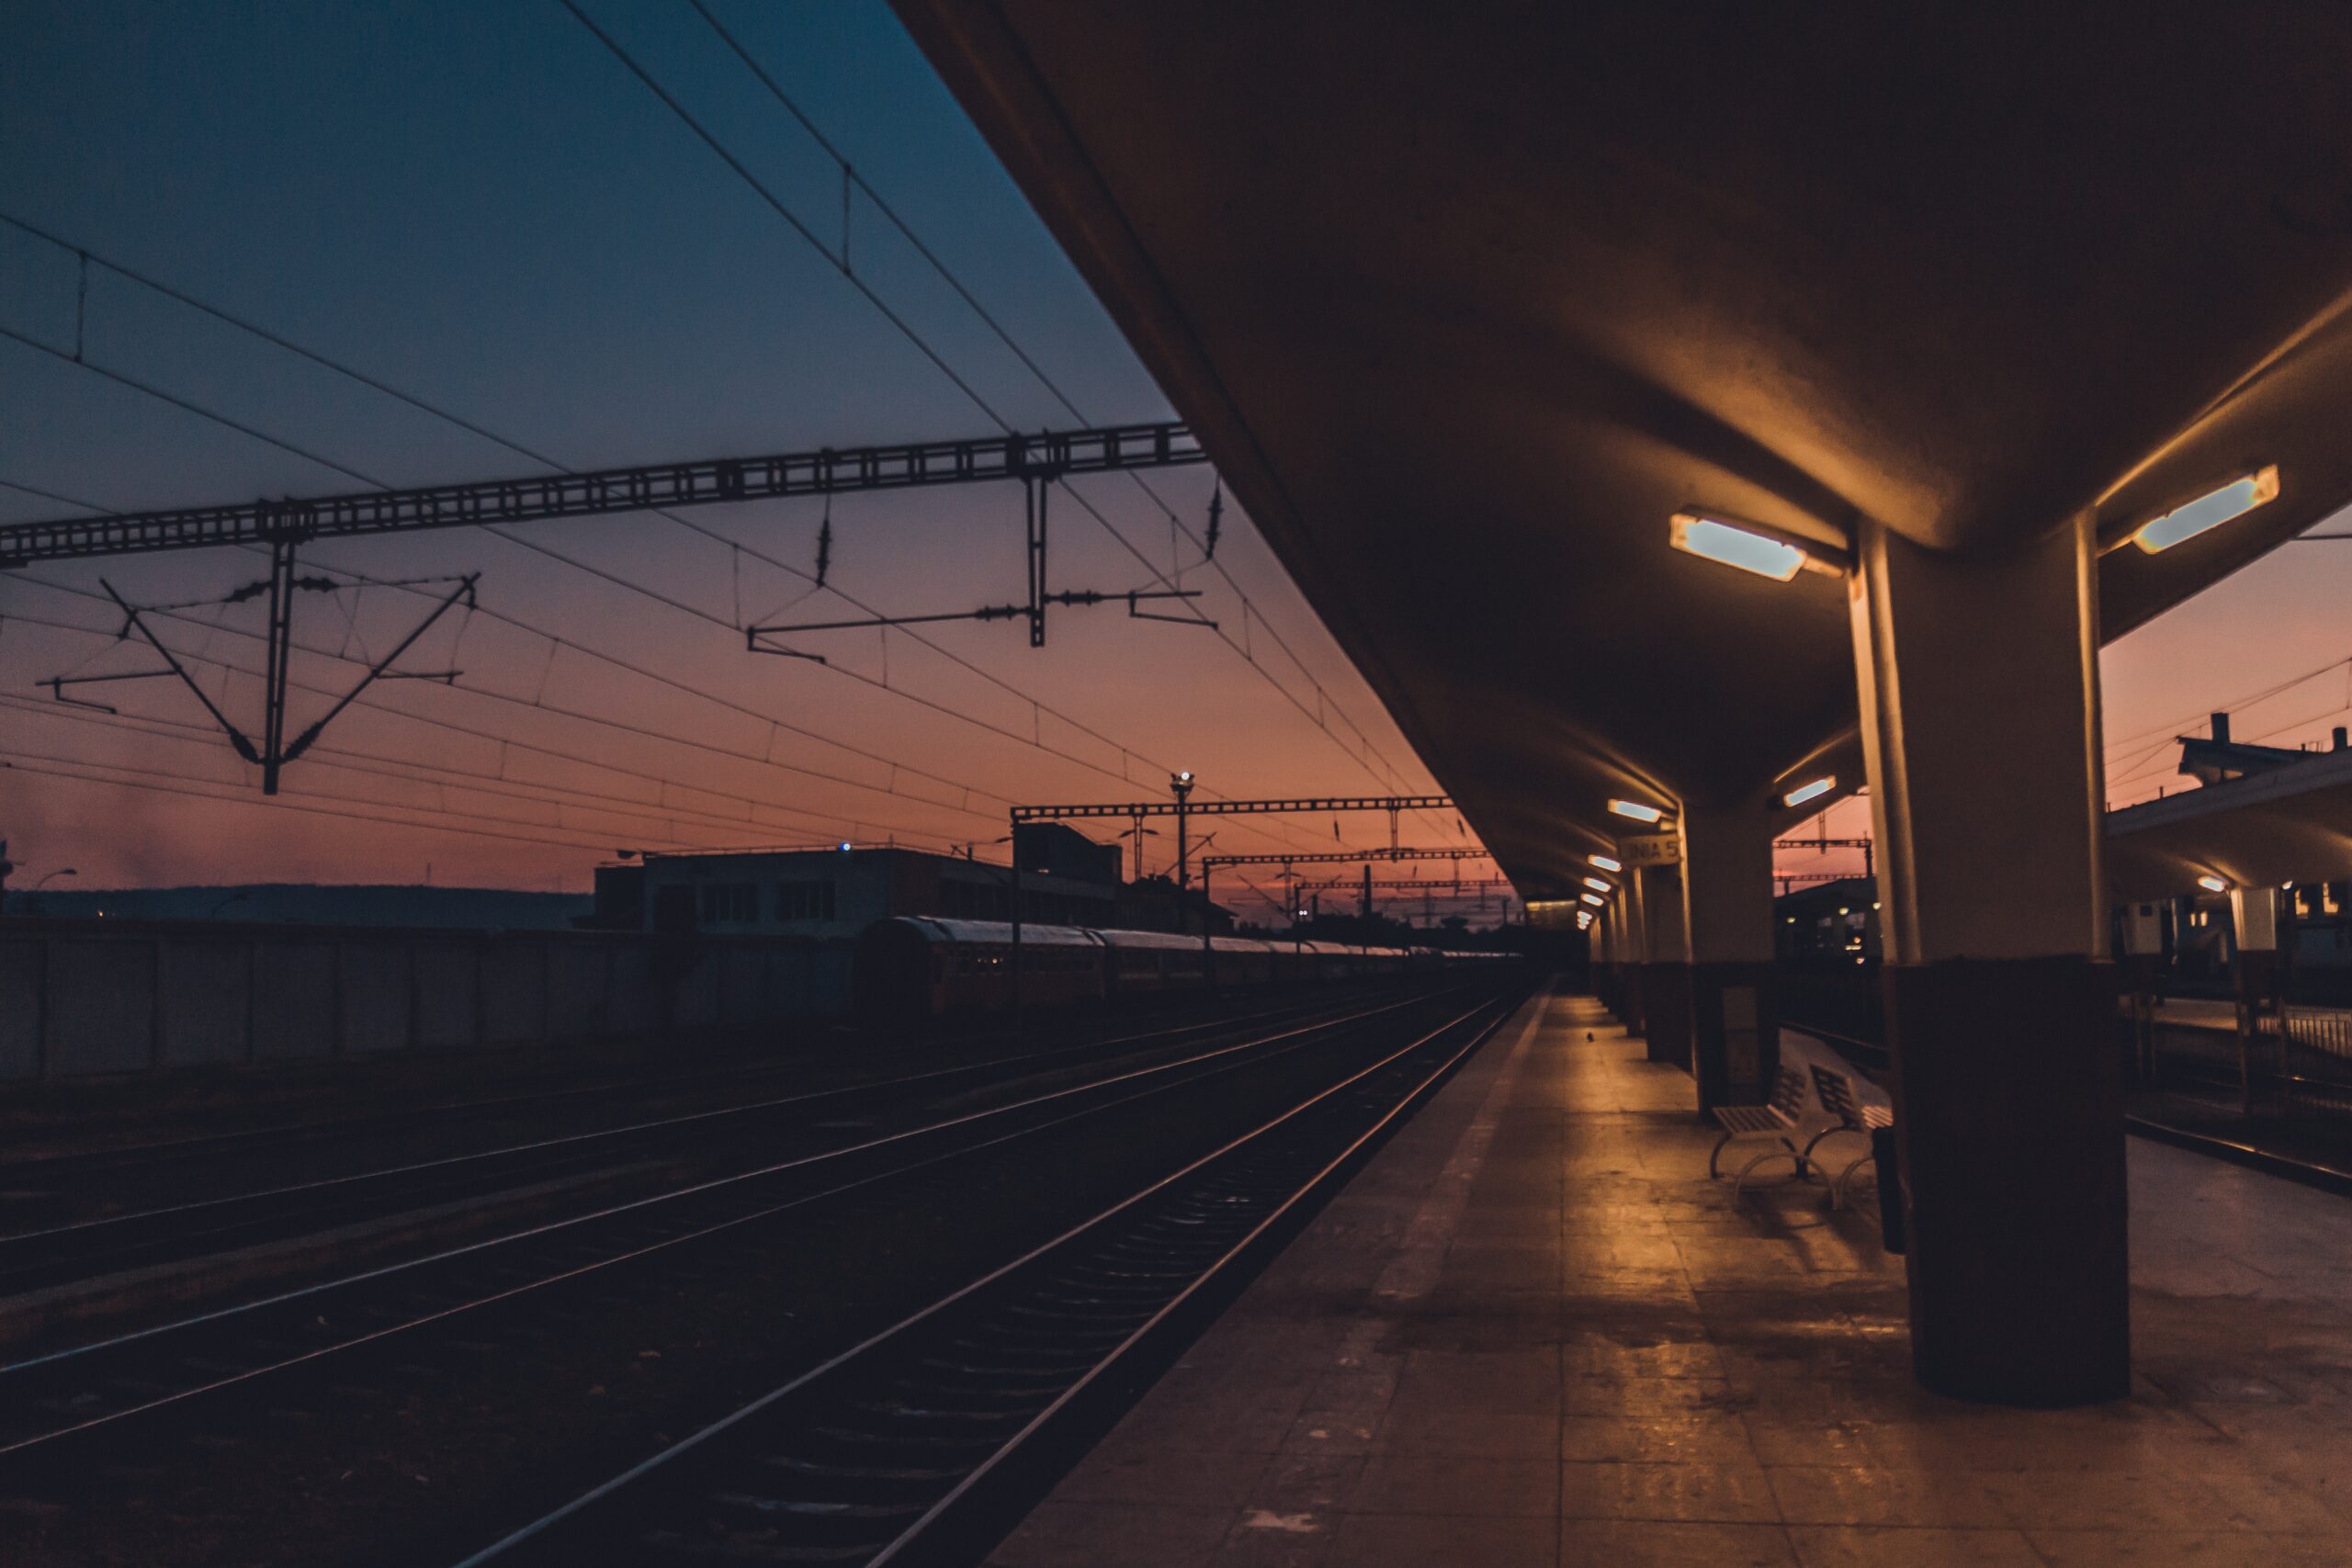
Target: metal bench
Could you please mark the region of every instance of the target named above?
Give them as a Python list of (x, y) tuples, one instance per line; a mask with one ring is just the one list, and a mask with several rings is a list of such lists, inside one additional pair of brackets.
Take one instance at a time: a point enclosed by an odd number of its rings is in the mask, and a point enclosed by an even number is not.
[(1838, 1122), (1815, 1134), (1802, 1153), (1810, 1161), (1817, 1145), (1826, 1138), (1840, 1133), (1858, 1134), (1864, 1139), (1863, 1152), (1845, 1166), (1829, 1184), (1832, 1208), (1841, 1208), (1851, 1179), (1864, 1166), (1874, 1165), (1877, 1146), (1871, 1134), (1893, 1124), (1892, 1111), (1885, 1106), (1862, 1100), (1856, 1093), (1849, 1075), (1809, 1063), (1815, 1093), (1821, 1105)]
[(1776, 1073), (1769, 1104), (1718, 1106), (1712, 1112), (1724, 1132), (1710, 1154), (1709, 1169), (1711, 1179), (1721, 1176), (1720, 1156), (1733, 1143), (1768, 1142), (1774, 1145), (1752, 1156), (1739, 1170), (1735, 1181), (1735, 1198), (1743, 1193), (1745, 1181), (1759, 1163), (1783, 1156), (1792, 1159), (1800, 1179), (1808, 1173), (1810, 1145), (1801, 1153), (1794, 1139), (1801, 1131), (1808, 1108), (1804, 1081), (1792, 1066), (1782, 1065)]

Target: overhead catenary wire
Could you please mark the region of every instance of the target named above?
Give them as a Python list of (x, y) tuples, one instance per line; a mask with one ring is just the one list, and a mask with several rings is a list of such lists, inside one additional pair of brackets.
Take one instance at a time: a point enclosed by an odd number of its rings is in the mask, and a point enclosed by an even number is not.
[[(890, 795), (918, 805), (990, 821), (1000, 814), (924, 796), (776, 761), (767, 752), (741, 750), (658, 730), (639, 725), (548, 704), (543, 692), (528, 699), (474, 686), (457, 686), (452, 689), (490, 701), (526, 708), (719, 757), (798, 773), (831, 784)], [(557, 756), (564, 755), (547, 747), (365, 698), (359, 706), (429, 726)], [(73, 586), (14, 572), (0, 575), (79, 598), (105, 604), (104, 596)], [(18, 614), (10, 618), (111, 638), (112, 632)], [(259, 679), (261, 672), (214, 657), (198, 661)], [(167, 612), (161, 617), (203, 628), (214, 625), (177, 612)], [(289, 683), (311, 694), (333, 696), (339, 694), (312, 683), (297, 682)], [(262, 634), (223, 625), (216, 629), (253, 640), (262, 640)], [(326, 650), (298, 643), (298, 650), (319, 658), (336, 658)], [(615, 765), (591, 758), (567, 758), (585, 765), (609, 768)], [(872, 826), (889, 826), (862, 818)], [(827, 814), (810, 812), (821, 821)], [(835, 819), (851, 820), (847, 813)]]
[[(596, 850), (601, 842), (590, 838), (560, 838), (448, 823), (439, 820), (440, 813), (423, 820), (394, 818), (288, 798), (288, 794), (312, 798), (301, 791), (284, 791), (277, 797), (266, 797), (238, 787), (218, 791), (197, 788), (185, 781), (163, 782), (174, 776), (142, 777), (138, 773), (153, 774), (154, 770), (134, 771), (113, 764), (84, 763), (52, 765), (43, 761), (17, 761), (14, 754), (0, 749), (0, 768), (42, 776), (144, 790), (209, 801), (295, 811), (429, 832), (451, 833), (573, 850)], [(107, 776), (107, 772), (135, 773), (130, 779)]]
[[(567, 647), (639, 676), (674, 688), (715, 705), (733, 710), (746, 716), (893, 770), (893, 774), (901, 772), (963, 793), (967, 796), (975, 795), (1009, 803), (1009, 798), (933, 773), (850, 743), (837, 740), (797, 723), (718, 695), (593, 647), (573, 638), (536, 627), (527, 627), (507, 616), (493, 616), (505, 620), (560, 646)], [(884, 793), (899, 795), (908, 798), (924, 798), (909, 795), (894, 787), (885, 787), (820, 773), (793, 764), (775, 762), (770, 758), (771, 764), (864, 788), (877, 789)], [(10, 570), (0, 574), (13, 580), (35, 583), (56, 590), (81, 593), (86, 597), (97, 597), (50, 580), (35, 577), (22, 570)], [(374, 582), (378, 586), (397, 587), (401, 585), (392, 581), (368, 578), (361, 574), (345, 572), (359, 581)], [(525, 541), (512, 540), (571, 564), (568, 558)], [(600, 569), (583, 568), (624, 586), (632, 586), (623, 580), (602, 572)], [(345, 469), (362, 482), (383, 488), (379, 480)], [(107, 509), (85, 502), (67, 502), (91, 511), (104, 513)], [(662, 596), (639, 588), (636, 590), (662, 602), (668, 602)], [(486, 529), (503, 538), (512, 538), (503, 529)], [(462, 688), (488, 695), (497, 695), (477, 687)]]
[[(498, 824), (502, 827), (579, 835), (582, 840), (569, 847), (590, 850), (607, 846), (617, 833), (603, 832), (591, 826), (541, 820), (468, 809), (441, 799), (429, 806), (305, 789), (300, 792), (307, 799), (398, 812), (415, 812), (433, 821), (447, 817), (459, 821)], [(179, 780), (194, 784), (216, 784), (232, 790), (243, 787), (235, 781), (196, 778), (180, 770), (37, 752), (17, 749), (0, 749), (0, 755), (39, 761)], [(669, 848), (712, 848), (709, 841), (680, 831), (679, 824), (671, 821), (663, 833), (630, 835), (657, 841)], [(368, 770), (344, 768), (339, 770), (379, 776)]]
[[(851, 163), (775, 78), (701, 0), (688, 0), (710, 28), (825, 153), (841, 167), (846, 187), (851, 181), (948, 287), (1068, 413), (1084, 423), (1091, 420), (896, 209)], [(1244, 609), (1245, 641), (1237, 646), (1228, 636), (1224, 640), (1255, 668), (1258, 661), (1247, 645), (1246, 629), (1252, 612), (1299, 672), (1355, 735), (1367, 751), (1391, 772), (1384, 782), (1393, 786), (1398, 775), (1394, 763), (1379, 752), (1361, 727), (1335, 702), (1275, 626), (1269, 622), (1230, 571), (1216, 558), (1216, 502), (1212, 500), (1211, 537), (1205, 542), (1185, 524), (1178, 511), (1140, 474), (1128, 477), (1167, 517), (1173, 530), (1180, 531), (1238, 598)], [(823, 251), (814, 234), (786, 215), (805, 238)], [(1177, 586), (1170, 577), (1154, 571), (1163, 585)], [(749, 182), (757, 185), (738, 164), (737, 171)], [(1377, 779), (1382, 776), (1366, 763), (1366, 771)], [(1111, 525), (1097, 513), (1096, 517), (1108, 530)], [(1272, 674), (1261, 669), (1261, 673), (1271, 681)], [(845, 253), (841, 266), (848, 271)]]
[[(20, 218), (0, 211), (0, 220), (62, 250), (94, 260), (107, 270), (388, 397), (560, 473), (575, 469), (483, 425), (141, 272), (81, 247)], [(1102, 775), (1131, 782), (1124, 764), (1129, 758), (1162, 772), (1169, 766), (1036, 697), (924, 636), (908, 633), (918, 644), (1120, 755), (1119, 770), (1044, 741), (1041, 732), (1028, 734), (854, 670), (828, 665), (832, 672)], [(77, 364), (182, 409), (378, 489), (390, 488), (377, 479), (129, 376), (76, 360)], [(879, 613), (863, 600), (826, 582), (823, 540), (816, 575), (669, 510), (652, 508), (649, 513), (728, 548), (733, 560), (745, 555), (823, 590), (870, 614)], [(562, 564), (730, 630), (739, 629), (733, 623), (502, 527), (483, 525), (483, 531)], [(13, 481), (9, 487), (101, 514), (112, 509)], [(43, 353), (64, 358), (51, 346), (10, 333)], [(856, 749), (794, 726), (820, 742)], [(1280, 838), (1278, 829), (1260, 828), (1261, 836)]]
[[(625, 46), (588, 17), (573, 0), (558, 2), (651, 94), (798, 235), (820, 254), (835, 259), (813, 230), (772, 192), (726, 145), (646, 69)], [(865, 279), (845, 269), (840, 274), (979, 411), (1009, 434), (1015, 427), (983, 396), (948, 364), (943, 355), (874, 289)], [(1163, 586), (1176, 588), (1174, 579), (1125, 536), (1080, 491), (1065, 479), (1059, 482), (1067, 494)], [(1219, 639), (1247, 660), (1295, 706), (1337, 743), (1339, 739), (1320, 712), (1309, 708), (1304, 701), (1275, 679), (1221, 626), (1211, 626)], [(1381, 760), (1390, 771), (1385, 778), (1364, 754), (1341, 746), (1371, 776), (1394, 788), (1399, 776), (1392, 764)], [(1318, 682), (1315, 682), (1319, 705), (1329, 700)], [(770, 78), (771, 90), (784, 96)], [(1229, 585), (1241, 592), (1227, 573)], [(1291, 654), (1305, 673), (1305, 665)], [(757, 73), (758, 66), (744, 56)], [(1262, 613), (1257, 618), (1264, 624)]]
[[(839, 840), (842, 824), (860, 838), (869, 824), (850, 817), (777, 806), (705, 786), (656, 778), (663, 797), (645, 800), (541, 781), (522, 781), (444, 761), (427, 762), (344, 746), (321, 745), (309, 754), (315, 761), (338, 760), (328, 765), (391, 781), (534, 802), (614, 817), (693, 825), (737, 834), (763, 829), (810, 832), (810, 823), (832, 826), (828, 842)], [(15, 712), (30, 718), (64, 720), (118, 731), (191, 742), (209, 742), (217, 733), (208, 725), (150, 715), (107, 715), (0, 693), (0, 712)], [(741, 800), (746, 807), (741, 815), (668, 801), (667, 791), (673, 786), (718, 800)], [(897, 828), (891, 837), (945, 847), (953, 841), (940, 834)], [(589, 766), (630, 776), (650, 777), (607, 764), (591, 762)], [(762, 820), (762, 809), (801, 822)]]

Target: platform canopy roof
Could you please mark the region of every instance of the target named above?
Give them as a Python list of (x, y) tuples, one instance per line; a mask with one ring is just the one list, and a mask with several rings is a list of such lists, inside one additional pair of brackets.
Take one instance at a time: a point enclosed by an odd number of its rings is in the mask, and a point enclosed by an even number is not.
[(2280, 468), (2278, 501), (2158, 555), (2120, 549), (2100, 563), (2102, 632), (2114, 637), (2304, 529), (2352, 496), (2352, 10), (2272, 2), (2131, 17), (2102, 6), (1678, 6), (1644, 3), (1387, 6), (1323, 1), (1080, 6), (1043, 0), (897, 0), (915, 36), (1135, 344), (1320, 614), (1522, 891), (1560, 886), (1612, 835), (1604, 801), (1764, 800), (1856, 722), (1846, 586), (1832, 576), (1773, 582), (1671, 550), (1668, 515), (1693, 503), (1833, 543), (1864, 514), (1932, 547), (1996, 551), (2091, 510), (2108, 531), (2132, 526), (2265, 463)]
[(2352, 879), (2352, 750), (2320, 752), (2267, 772), (2184, 790), (2107, 814), (2105, 863), (2110, 891), (2119, 899), (2157, 899), (2193, 892), (2205, 876), (2243, 886)]

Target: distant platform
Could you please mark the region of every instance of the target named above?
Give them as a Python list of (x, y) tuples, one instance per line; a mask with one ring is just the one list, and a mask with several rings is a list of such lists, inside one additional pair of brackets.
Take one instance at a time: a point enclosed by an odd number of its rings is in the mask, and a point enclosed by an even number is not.
[(1705, 1171), (1711, 1134), (1691, 1117), (1689, 1078), (1656, 1065), (1589, 998), (1539, 997), (1408, 1127), (989, 1560), (997, 1568), (1168, 1568), (1201, 1564), (1295, 1568), (1690, 1564), (1717, 1568), (2256, 1563), (2271, 1568), (2352, 1560), (2352, 1201), (2140, 1139), (2130, 1141), (2136, 1370), (2131, 1400), (2087, 1410), (2022, 1413), (1926, 1394), (1910, 1379), (1902, 1262), (1880, 1249), (1874, 1208), (1829, 1213), (1819, 1183), (1769, 1186), (1738, 1201)]

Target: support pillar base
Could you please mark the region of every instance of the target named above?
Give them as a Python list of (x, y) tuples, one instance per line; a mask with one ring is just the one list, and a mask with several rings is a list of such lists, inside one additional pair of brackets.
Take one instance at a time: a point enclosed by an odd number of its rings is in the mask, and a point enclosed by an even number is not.
[(1771, 984), (1776, 966), (1769, 962), (1711, 962), (1690, 965), (1690, 1065), (1697, 1089), (1697, 1115), (1705, 1121), (1719, 1105), (1766, 1103), (1778, 1063), (1778, 1018)]
[(1690, 1065), (1691, 965), (1682, 962), (1647, 963), (1641, 967), (1642, 1010), (1644, 1017), (1647, 1060), (1689, 1070)]
[(1924, 1387), (1958, 1397), (2034, 1408), (2078, 1405), (2126, 1396), (2130, 1383), (2129, 1286), (2121, 1058), (2111, 1047), (2114, 980), (2109, 966), (2076, 955), (2009, 960), (1955, 960), (1886, 969), (1885, 989), (1910, 1241), (1907, 1261), (1915, 1373)]

